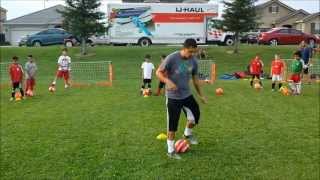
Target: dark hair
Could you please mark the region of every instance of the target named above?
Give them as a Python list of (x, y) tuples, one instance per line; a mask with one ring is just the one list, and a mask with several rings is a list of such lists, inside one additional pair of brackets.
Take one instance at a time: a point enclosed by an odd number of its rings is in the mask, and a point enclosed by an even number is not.
[(62, 51), (66, 51), (67, 52), (68, 51), (67, 48), (63, 48)]
[(12, 59), (14, 60), (18, 60), (18, 57), (17, 56), (13, 56)]
[(32, 55), (28, 55), (28, 57), (32, 58), (33, 56)]
[(299, 57), (300, 59), (301, 57), (301, 52), (300, 51), (296, 51), (294, 54), (294, 55)]
[(183, 47), (186, 48), (197, 48), (197, 43), (194, 39), (190, 38), (188, 39), (186, 39), (183, 44)]
[(151, 57), (151, 55), (150, 54), (146, 54), (145, 57), (146, 59), (150, 59)]
[(161, 58), (165, 59), (167, 55), (163, 54), (162, 53)]

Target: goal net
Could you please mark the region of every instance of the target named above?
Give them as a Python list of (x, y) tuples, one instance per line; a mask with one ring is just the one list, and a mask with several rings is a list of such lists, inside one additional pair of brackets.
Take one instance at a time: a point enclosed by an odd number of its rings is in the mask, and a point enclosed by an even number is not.
[(318, 79), (319, 81), (320, 77), (320, 59), (312, 59), (310, 63), (309, 69), (309, 73), (311, 77), (311, 78)]
[(71, 65), (71, 74), (72, 86), (82, 86), (95, 85), (108, 86), (112, 86), (113, 74), (113, 69), (112, 62), (110, 61), (96, 61), (94, 62), (72, 62)]
[(8, 85), (10, 80), (9, 77), (9, 67), (10, 63), (8, 62), (4, 62), (0, 63), (0, 88), (4, 87)]
[(198, 73), (199, 79), (201, 82), (212, 83), (216, 80), (216, 65), (213, 60), (198, 60)]

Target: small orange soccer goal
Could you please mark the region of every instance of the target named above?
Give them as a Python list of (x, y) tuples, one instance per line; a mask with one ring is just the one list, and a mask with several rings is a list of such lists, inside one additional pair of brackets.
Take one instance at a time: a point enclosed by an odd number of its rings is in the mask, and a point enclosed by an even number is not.
[(88, 86), (92, 85), (105, 86), (112, 86), (113, 78), (113, 66), (111, 61), (90, 61), (88, 62), (72, 62), (71, 65), (71, 84), (76, 87), (79, 86)]
[(201, 83), (207, 83), (211, 84), (215, 82), (216, 78), (216, 65), (214, 61), (212, 60), (198, 60), (198, 73), (199, 79)]

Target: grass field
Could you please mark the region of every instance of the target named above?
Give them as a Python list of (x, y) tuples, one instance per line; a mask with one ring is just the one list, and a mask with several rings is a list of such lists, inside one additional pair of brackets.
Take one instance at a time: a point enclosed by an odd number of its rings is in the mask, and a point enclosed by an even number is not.
[[(22, 64), (29, 53), (36, 57), (39, 68), (38, 81), (35, 98), (17, 102), (9, 102), (9, 88), (1, 89), (1, 179), (117, 179), (269, 179), (289, 180), (318, 179), (320, 175), (319, 96), (319, 84), (304, 85), (301, 96), (283, 96), (279, 93), (271, 91), (271, 80), (264, 80), (265, 88), (259, 92), (249, 88), (249, 82), (244, 80), (224, 81), (218, 80), (215, 84), (202, 86), (209, 101), (206, 105), (201, 104), (201, 121), (195, 132), (201, 144), (190, 147), (190, 151), (182, 155), (181, 161), (168, 159), (166, 155), (166, 142), (154, 138), (160, 133), (166, 131), (165, 97), (142, 98), (138, 93), (141, 60), (147, 51), (152, 55), (154, 64), (158, 64), (160, 55), (169, 53), (178, 48), (172, 47), (155, 46), (150, 48), (130, 47), (97, 47), (90, 50), (94, 56), (78, 58), (79, 48), (69, 49), (73, 61), (112, 60), (115, 70), (114, 87), (91, 87), (64, 89), (62, 81), (58, 81), (57, 92), (53, 94), (48, 93), (48, 86), (52, 79), (61, 47), (27, 48), (1, 48), (1, 62), (9, 61), (13, 55), (20, 56)], [(274, 47), (260, 46), (241, 46), (239, 55), (228, 54), (226, 47), (208, 47), (209, 56), (216, 61), (218, 74), (244, 70), (248, 62), (256, 53), (260, 53), (265, 64), (269, 68), (274, 53), (278, 53), (284, 58), (291, 58), (295, 47), (288, 46)], [(221, 86), (226, 93), (220, 97), (215, 96), (214, 89)], [(182, 116), (177, 136), (181, 137), (185, 120)], [(156, 80), (152, 87), (156, 87)]]

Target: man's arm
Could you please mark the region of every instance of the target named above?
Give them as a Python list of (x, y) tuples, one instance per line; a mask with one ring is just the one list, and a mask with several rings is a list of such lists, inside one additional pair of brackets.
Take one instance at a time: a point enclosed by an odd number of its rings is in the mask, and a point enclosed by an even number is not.
[(167, 77), (165, 74), (166, 74), (165, 65), (166, 61), (164, 61), (164, 63), (163, 61), (159, 67), (156, 72), (156, 76), (158, 77), (160, 81), (165, 83), (166, 84), (166, 88), (169, 90), (177, 90), (177, 86), (169, 79)]
[(197, 75), (193, 75), (192, 77), (193, 83), (194, 86), (197, 92), (197, 93), (199, 96), (202, 102), (205, 104), (207, 103), (207, 99), (206, 98), (203, 94), (201, 89), (200, 86), (199, 80)]

